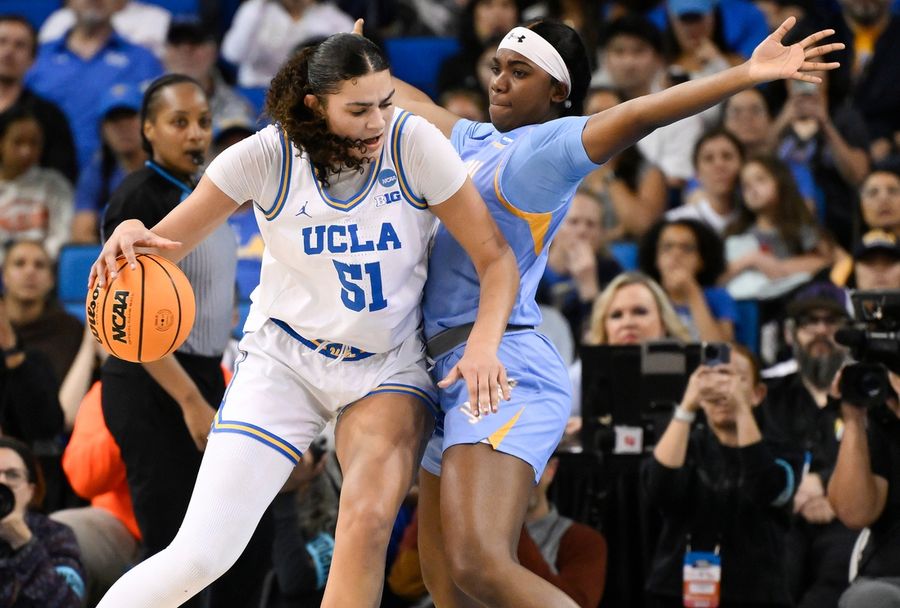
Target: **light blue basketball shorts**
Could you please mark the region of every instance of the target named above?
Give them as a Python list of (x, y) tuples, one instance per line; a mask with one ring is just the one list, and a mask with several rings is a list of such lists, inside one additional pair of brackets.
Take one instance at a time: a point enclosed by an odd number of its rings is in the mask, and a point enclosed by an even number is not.
[[(510, 402), (501, 400), (498, 413), (476, 418), (469, 409), (466, 383), (461, 380), (450, 387), (439, 391), (439, 402), (443, 417), (428, 444), (422, 462), (422, 467), (430, 473), (440, 477), (443, 452), (453, 445), (487, 443), (496, 450), (519, 458), (531, 465), (535, 473), (535, 484), (539, 480), (546, 464), (562, 437), (571, 410), (572, 390), (566, 367), (555, 348), (546, 337), (531, 329), (504, 334), (497, 354), (506, 368), (508, 379), (516, 381), (516, 387), (512, 389)], [(435, 383), (443, 378), (461, 358), (466, 344), (461, 344), (437, 359), (431, 373)]]

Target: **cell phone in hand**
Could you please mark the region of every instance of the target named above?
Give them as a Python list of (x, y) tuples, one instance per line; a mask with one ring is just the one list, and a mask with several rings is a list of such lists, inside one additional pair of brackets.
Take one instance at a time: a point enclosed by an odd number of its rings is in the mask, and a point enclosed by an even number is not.
[(700, 351), (701, 357), (701, 364), (707, 366), (712, 367), (730, 363), (731, 348), (729, 344), (721, 342), (704, 342)]

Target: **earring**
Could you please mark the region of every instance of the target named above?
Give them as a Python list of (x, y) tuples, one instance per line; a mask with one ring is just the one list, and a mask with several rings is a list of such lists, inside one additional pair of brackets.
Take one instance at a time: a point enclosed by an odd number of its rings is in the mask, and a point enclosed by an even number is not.
[(572, 103), (571, 100), (566, 99), (563, 103), (565, 109), (569, 109), (572, 107)]

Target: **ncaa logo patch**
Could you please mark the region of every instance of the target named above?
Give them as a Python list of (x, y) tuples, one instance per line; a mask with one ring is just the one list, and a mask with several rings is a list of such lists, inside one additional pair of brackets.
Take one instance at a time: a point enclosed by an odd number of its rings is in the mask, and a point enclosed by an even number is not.
[(391, 169), (384, 169), (379, 173), (378, 178), (379, 183), (385, 188), (389, 188), (393, 186), (397, 183), (397, 176), (395, 172)]

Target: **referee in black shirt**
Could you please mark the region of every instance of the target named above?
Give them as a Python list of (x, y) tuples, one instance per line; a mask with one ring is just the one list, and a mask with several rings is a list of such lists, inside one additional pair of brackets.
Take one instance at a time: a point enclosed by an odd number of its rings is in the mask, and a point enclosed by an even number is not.
[[(175, 353), (152, 363), (131, 363), (110, 357), (102, 369), (103, 412), (108, 426), (120, 448), (147, 557), (163, 549), (172, 541), (185, 515), (215, 412), (224, 394), (225, 384), (220, 362), (229, 337), (233, 316), (237, 245), (230, 227), (225, 223), (179, 263), (194, 289), (197, 306), (194, 326), (185, 343)], [(112, 196), (103, 219), (104, 240), (124, 220), (137, 219), (152, 228), (192, 192), (196, 174), (211, 142), (211, 116), (208, 101), (200, 85), (186, 76), (174, 74), (161, 77), (151, 84), (144, 96), (141, 117), (143, 143), (150, 158), (145, 167), (129, 175)], [(269, 565), (271, 541), (268, 527), (262, 524), (241, 559), (211, 587), (209, 608), (252, 606)], [(203, 606), (199, 595), (184, 606)]]

